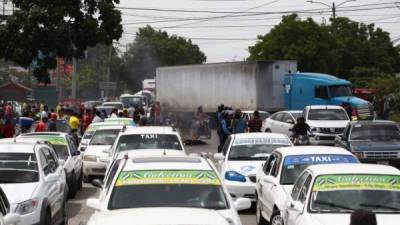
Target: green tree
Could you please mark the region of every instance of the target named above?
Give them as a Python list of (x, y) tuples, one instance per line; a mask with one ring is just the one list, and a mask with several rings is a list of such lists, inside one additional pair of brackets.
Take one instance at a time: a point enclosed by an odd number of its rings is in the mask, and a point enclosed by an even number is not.
[(297, 60), (300, 71), (308, 71), (328, 73), (337, 75), (343, 78), (348, 78), (361, 83), (371, 79), (383, 73), (393, 75), (400, 70), (400, 62), (399, 47), (394, 47), (388, 33), (379, 28), (375, 28), (374, 24), (365, 24), (352, 21), (347, 18), (337, 18), (335, 22), (336, 26), (336, 33), (330, 32), (334, 29), (329, 25), (320, 25), (316, 23), (310, 18), (302, 20), (296, 15), (283, 16), (282, 22), (265, 35), (259, 37), (260, 40), (253, 46), (249, 47), (250, 56), (248, 60), (267, 60), (286, 59)]
[(57, 57), (62, 57), (68, 59), (83, 57), (86, 49), (99, 43), (107, 45), (112, 44), (112, 41), (121, 37), (122, 33), (121, 16), (121, 12), (115, 8), (115, 4), (119, 4), (119, 0), (87, 0), (83, 1), (69, 0), (12, 0), (17, 9), (14, 14), (7, 17), (0, 24), (0, 57), (13, 62), (23, 67), (27, 68), (34, 64), (34, 75), (39, 82), (50, 83), (49, 75), (47, 71), (56, 67), (57, 63)]
[(127, 51), (123, 56), (124, 67), (125, 72), (123, 76), (126, 85), (125, 89), (136, 90), (141, 90), (141, 82), (143, 79), (155, 77), (156, 68), (160, 66), (167, 66), (193, 64), (199, 64), (206, 61), (206, 57), (204, 53), (200, 51), (199, 47), (193, 44), (190, 40), (174, 35), (170, 35), (166, 32), (154, 30), (152, 27), (148, 26), (139, 29), (133, 42), (129, 46)]

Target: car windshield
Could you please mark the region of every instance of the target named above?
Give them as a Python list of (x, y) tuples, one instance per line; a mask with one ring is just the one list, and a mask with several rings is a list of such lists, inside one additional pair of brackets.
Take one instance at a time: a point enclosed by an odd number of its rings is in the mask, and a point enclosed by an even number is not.
[(398, 127), (394, 124), (386, 124), (388, 125), (380, 124), (368, 124), (366, 125), (356, 124), (352, 129), (350, 137), (351, 140), (372, 140), (370, 139), (377, 140), (399, 140), (400, 138), (400, 132)]
[(335, 85), (336, 86), (329, 86), (329, 89), (330, 97), (337, 97), (348, 96), (352, 96), (352, 91), (350, 86), (346, 85), (339, 86)]
[(280, 181), (280, 184), (285, 185), (293, 185), (297, 179), (300, 175), (308, 166), (316, 164), (323, 164), (346, 163), (358, 163), (358, 160), (354, 156), (350, 155), (335, 155), (329, 154), (331, 155), (317, 154), (313, 155), (309, 154), (310, 155), (292, 155), (286, 156), (283, 163)]
[(135, 107), (138, 106), (142, 106), (144, 103), (143, 98), (139, 97), (123, 97), (120, 99), (125, 108), (129, 108), (131, 105)]
[(261, 160), (265, 161), (276, 148), (282, 147), (286, 147), (289, 145), (280, 145), (260, 144), (248, 144), (244, 145), (233, 145), (230, 150), (228, 158), (228, 160), (239, 161)]
[(343, 109), (310, 109), (309, 113), (308, 114), (308, 120), (349, 120), (349, 119), (346, 113)]
[(67, 145), (53, 145), (53, 147), (57, 155), (60, 159), (67, 160), (69, 156), (69, 152), (68, 147)]
[(117, 152), (130, 150), (153, 149), (162, 149), (179, 150), (183, 150), (181, 144), (177, 135), (171, 134), (133, 134), (131, 135), (122, 135), (118, 142), (117, 148)]
[(324, 175), (316, 178), (313, 187), (310, 200), (309, 208), (311, 212), (339, 213), (352, 211), (360, 208), (370, 210), (376, 213), (400, 213), (400, 186), (398, 182), (400, 180), (400, 176), (386, 175)]
[(0, 153), (0, 183), (25, 183), (38, 182), (39, 180), (38, 163), (35, 154), (25, 153)]
[(110, 129), (108, 130), (98, 130), (94, 133), (89, 145), (113, 145), (115, 140), (117, 137), (120, 131), (119, 129)]
[(228, 206), (224, 192), (217, 175), (211, 171), (186, 171), (182, 170), (170, 171), (163, 170), (159, 171), (137, 171), (121, 172), (113, 189), (108, 206), (109, 210), (132, 208), (155, 207), (183, 207), (200, 208), (218, 210), (227, 209)]

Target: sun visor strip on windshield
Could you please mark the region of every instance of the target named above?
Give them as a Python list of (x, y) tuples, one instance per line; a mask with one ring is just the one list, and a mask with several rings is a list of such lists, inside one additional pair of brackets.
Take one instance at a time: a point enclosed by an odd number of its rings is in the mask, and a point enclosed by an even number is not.
[(358, 163), (358, 161), (354, 156), (348, 155), (323, 155), (317, 154), (315, 155), (297, 155), (287, 156), (284, 161), (284, 166), (291, 165), (314, 164), (323, 164), (344, 163)]
[(117, 186), (142, 185), (163, 184), (180, 184), (203, 185), (221, 185), (220, 181), (218, 177), (215, 172), (209, 171), (197, 171), (175, 170), (153, 170), (151, 171), (125, 171), (121, 172), (117, 180), (116, 185)]
[(383, 190), (400, 191), (400, 176), (392, 175), (325, 175), (317, 177), (313, 189), (314, 192), (326, 191), (347, 190)]
[(23, 138), (28, 138), (36, 140), (45, 141), (46, 141), (53, 145), (62, 145), (66, 146), (68, 145), (66, 139), (64, 137), (54, 136), (28, 136)]
[(236, 139), (234, 143), (233, 144), (234, 146), (239, 145), (289, 145), (291, 144), (289, 140), (288, 139), (280, 138), (244, 138), (242, 139)]

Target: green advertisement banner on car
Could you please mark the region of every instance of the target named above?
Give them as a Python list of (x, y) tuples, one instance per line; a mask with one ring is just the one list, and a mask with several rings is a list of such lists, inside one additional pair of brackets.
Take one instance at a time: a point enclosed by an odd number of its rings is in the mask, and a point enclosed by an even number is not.
[(36, 136), (26, 136), (22, 138), (26, 138), (33, 139), (40, 141), (46, 141), (53, 145), (68, 145), (67, 142), (67, 140), (63, 137), (59, 136), (45, 135), (40, 135)]
[(400, 191), (400, 176), (396, 175), (325, 175), (317, 177), (313, 189), (314, 192), (323, 191), (348, 190), (364, 190), (368, 189), (373, 190), (385, 190)]
[(116, 182), (116, 186), (137, 185), (165, 184), (182, 184), (205, 185), (221, 185), (220, 181), (217, 175), (212, 171), (173, 170), (152, 170), (148, 171), (125, 171), (121, 172)]

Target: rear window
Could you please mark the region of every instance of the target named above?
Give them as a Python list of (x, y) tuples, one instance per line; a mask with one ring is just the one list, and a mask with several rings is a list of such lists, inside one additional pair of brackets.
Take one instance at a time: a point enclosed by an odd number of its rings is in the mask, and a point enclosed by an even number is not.
[(25, 183), (38, 182), (39, 178), (38, 163), (35, 154), (25, 153), (0, 153), (0, 183), (4, 184), (9, 183)]
[(352, 129), (351, 135), (350, 139), (355, 140), (363, 140), (368, 141), (369, 139), (386, 140), (399, 140), (400, 138), (400, 132), (398, 127), (394, 124), (356, 124)]
[(132, 135), (125, 135), (121, 136), (118, 142), (117, 148), (117, 152), (138, 149), (138, 150), (145, 149), (162, 149), (179, 150), (183, 150), (182, 146), (177, 135), (171, 134), (134, 134)]

